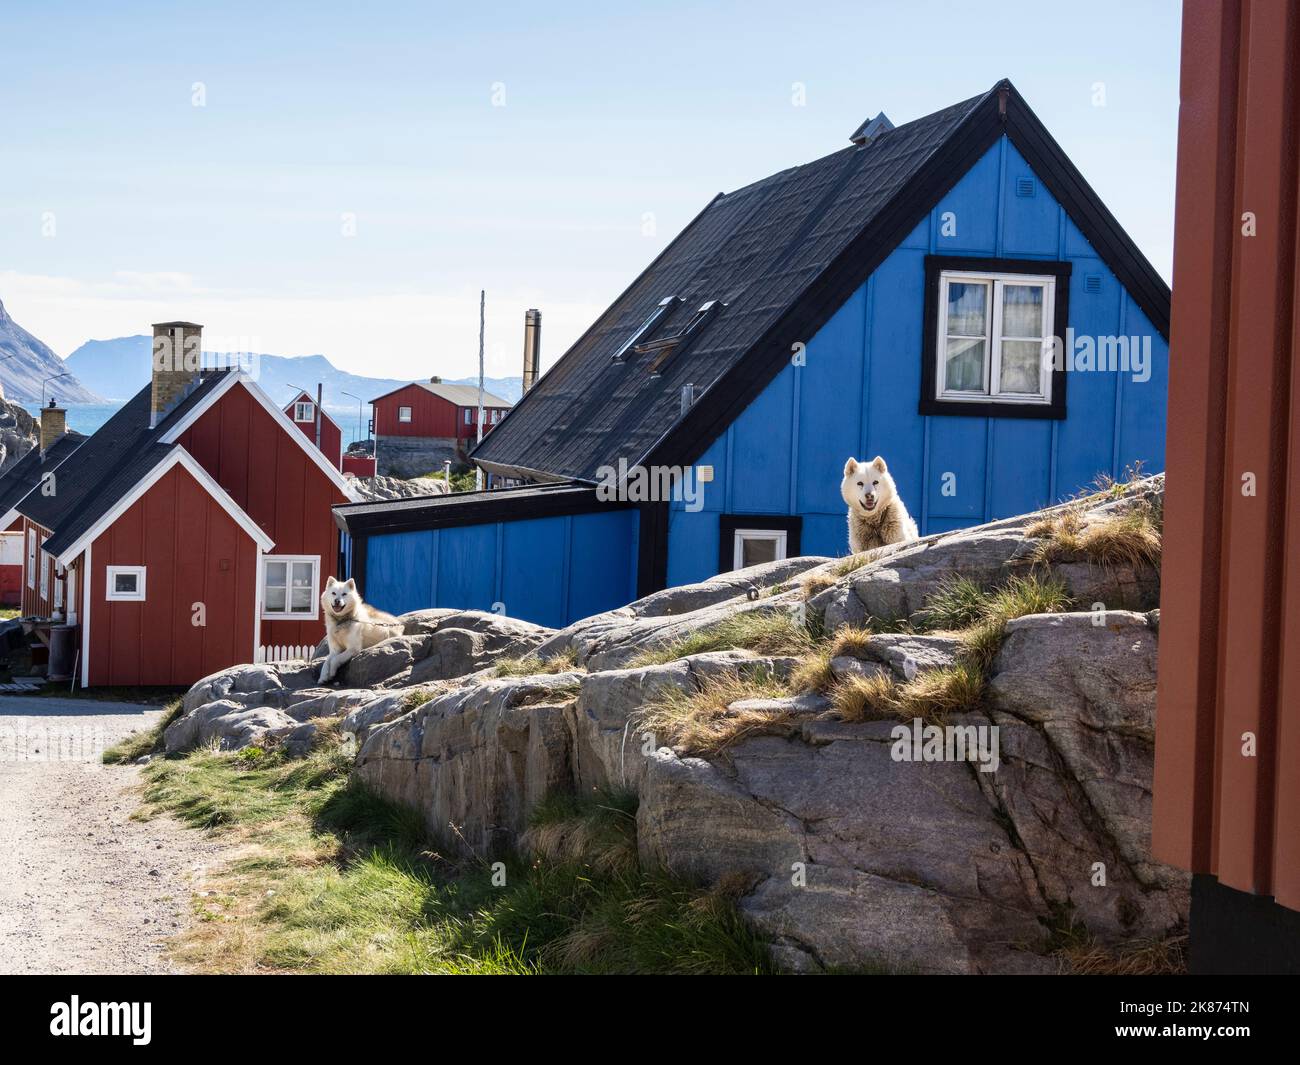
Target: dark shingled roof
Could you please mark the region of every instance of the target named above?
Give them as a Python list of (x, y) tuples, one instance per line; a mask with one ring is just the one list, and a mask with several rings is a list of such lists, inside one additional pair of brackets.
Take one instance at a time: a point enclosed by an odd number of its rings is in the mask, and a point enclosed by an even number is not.
[[(806, 341), (960, 177), (1002, 134), (1007, 134), (1162, 332), (1167, 334), (1169, 291), (1008, 81), (1001, 81), (982, 95), (881, 133), (864, 147), (855, 145), (714, 199), (597, 320), (470, 456), (492, 471), (534, 480), (595, 480), (602, 465), (691, 462), (789, 361), (793, 341)], [(610, 361), (661, 301), (671, 295), (683, 299), (650, 336), (662, 338), (678, 332), (706, 300), (725, 303), (688, 348), (670, 356), (659, 377), (647, 372), (654, 354), (630, 352), (620, 364)], [(698, 398), (686, 415), (681, 413), (681, 390), (693, 383)]]
[(76, 450), (76, 459), (58, 476), (56, 493), (50, 496), (30, 491), (18, 506), (19, 511), (52, 533), (44, 548), (55, 557), (77, 540), (179, 445), (160, 443), (163, 434), (223, 380), (228, 370), (204, 370), (199, 383), (153, 430), (149, 427), (151, 385), (146, 385)]
[(38, 447), (32, 449), (0, 477), (0, 516), (5, 515), (39, 484), (46, 474), (54, 470), (87, 439), (83, 434), (70, 431), (57, 438), (43, 456)]

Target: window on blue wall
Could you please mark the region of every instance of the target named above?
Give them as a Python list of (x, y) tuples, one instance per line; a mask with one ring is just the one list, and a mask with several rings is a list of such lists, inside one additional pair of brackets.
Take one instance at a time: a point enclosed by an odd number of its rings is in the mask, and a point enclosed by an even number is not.
[(1053, 365), (1054, 337), (1064, 332), (1069, 263), (1014, 260), (975, 260), (928, 256), (925, 324), (927, 339), (922, 376), (921, 413), (1064, 417), (1064, 372)]
[(1051, 350), (1051, 327), (1055, 282), (1051, 277), (981, 275), (944, 272), (940, 280), (940, 335), (937, 399), (987, 401), (990, 397), (1006, 402), (1047, 404), (1051, 402), (1051, 363), (1042, 356)]

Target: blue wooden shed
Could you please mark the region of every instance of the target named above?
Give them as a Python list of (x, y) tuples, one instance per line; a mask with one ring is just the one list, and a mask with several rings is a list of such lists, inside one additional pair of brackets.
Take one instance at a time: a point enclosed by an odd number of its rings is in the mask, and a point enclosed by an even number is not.
[[(438, 499), (339, 507), (335, 514), (354, 543), (351, 565), (370, 600), (387, 609), (484, 606), (549, 625), (565, 623), (667, 586), (697, 581), (738, 565), (800, 553), (842, 555), (849, 550), (839, 481), (846, 458), (884, 456), (923, 535), (1032, 510), (1140, 463), (1148, 472), (1163, 469), (1170, 295), (1168, 288), (1007, 80), (979, 96), (896, 128), (882, 114), (857, 129), (848, 148), (714, 199), (613, 303), (470, 456), (501, 490)], [(676, 474), (672, 498), (662, 488)]]

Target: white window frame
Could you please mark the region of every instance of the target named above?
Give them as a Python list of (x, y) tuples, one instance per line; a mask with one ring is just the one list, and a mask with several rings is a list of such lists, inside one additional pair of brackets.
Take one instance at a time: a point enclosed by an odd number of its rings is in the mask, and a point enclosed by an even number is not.
[(295, 402), (294, 409), (294, 421), (298, 423), (314, 423), (315, 419), (315, 405), (314, 401), (300, 401)]
[(29, 527), (27, 531), (26, 560), (27, 578), (26, 582), (29, 590), (35, 590), (36, 584), (36, 531)]
[(49, 578), (51, 557), (44, 549), (43, 545), (49, 537), (41, 537), (39, 554), (40, 568), (40, 597), (48, 601), (49, 591)]
[[(937, 332), (935, 350), (935, 399), (947, 402), (1000, 403), (1051, 406), (1053, 377), (1050, 354), (1055, 318), (1056, 275), (955, 270), (943, 270), (939, 279)], [(986, 314), (985, 351), (983, 390), (979, 392), (946, 390), (949, 288), (952, 282), (987, 285), (988, 301)], [(1003, 293), (1007, 285), (1027, 285), (1043, 288), (1042, 325), (1044, 333), (1042, 337), (1004, 336), (1002, 332)], [(1041, 341), (1039, 365), (1040, 394), (1001, 392), (1001, 366), (1003, 341)]]
[[(261, 568), (258, 587), (260, 615), (263, 620), (314, 621), (319, 619), (319, 599), (321, 592), (320, 571), (321, 555), (262, 554), (261, 559)], [(306, 563), (312, 566), (312, 594), (309, 611), (291, 611), (292, 569), (286, 571), (286, 611), (272, 611), (267, 608), (266, 583), (268, 563)]]
[[(146, 600), (146, 579), (147, 571), (145, 566), (122, 566), (108, 565), (106, 569), (106, 601), (124, 601), (141, 602)], [(118, 592), (115, 588), (117, 575), (136, 575), (136, 591), (132, 593)]]
[(398, 419), (399, 423), (410, 423), (412, 420), (412, 406), (399, 405), (398, 410)]
[(474, 412), (473, 408), (464, 408), (464, 426), (471, 426), (473, 423)]
[(734, 530), (733, 568), (737, 570), (745, 568), (743, 555), (745, 540), (775, 540), (776, 546), (775, 560), (787, 559), (788, 534), (786, 530), (756, 528), (738, 528)]

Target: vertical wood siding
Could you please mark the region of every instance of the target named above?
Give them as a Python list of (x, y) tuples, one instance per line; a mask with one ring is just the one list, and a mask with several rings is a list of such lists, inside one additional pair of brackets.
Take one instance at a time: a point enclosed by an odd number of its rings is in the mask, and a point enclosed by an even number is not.
[[(1184, 9), (1172, 338), (1178, 357), (1170, 382), (1170, 403), (1178, 415), (1170, 424), (1153, 819), (1153, 852), (1163, 860), (1300, 910), (1300, 360), (1298, 180), (1300, 8), (1267, 0), (1189, 0)], [(1254, 215), (1255, 236), (1244, 235), (1245, 211)]]
[[(322, 413), (320, 451), (337, 468), (341, 468), (342, 456), (341, 429)], [(294, 421), (293, 413), (295, 404), (290, 404), (285, 410), (286, 415), (299, 431), (315, 446), (315, 420), (305, 423)], [(314, 404), (314, 397), (306, 397)]]
[[(1028, 511), (1070, 494), (1102, 474), (1118, 477), (1139, 460), (1148, 472), (1163, 470), (1168, 345), (1012, 144), (1005, 137), (978, 161), (877, 270), (807, 343), (806, 366), (787, 366), (697, 462), (714, 467), (715, 479), (705, 490), (703, 511), (689, 514), (679, 502), (670, 511), (668, 582), (673, 585), (703, 580), (717, 572), (720, 513), (802, 514), (802, 553), (837, 556), (847, 554), (847, 532), (839, 485), (845, 458), (884, 456), (922, 533), (946, 531)], [(925, 261), (927, 253), (1072, 262), (1068, 321), (1078, 335), (1151, 337), (1151, 377), (1143, 383), (1111, 371), (1070, 373), (1065, 421), (919, 415)], [(944, 235), (943, 218), (950, 211), (955, 218), (956, 235)], [(1033, 182), (1033, 196), (1016, 195), (1022, 177)], [(945, 474), (953, 474), (953, 494), (944, 494)]]
[(366, 551), (365, 598), (379, 608), (394, 613), (433, 607), (495, 610), (508, 616), (555, 627), (623, 605), (636, 598), (637, 510), (622, 510), (370, 536)]
[[(279, 423), (242, 387), (233, 387), (192, 425), (179, 441), (275, 542), (271, 555), (319, 555), (321, 559), (317, 598), (327, 577), (334, 573), (338, 556), (338, 533), (329, 508), (347, 499), (295, 442), (284, 434)], [(307, 621), (263, 620), (260, 642), (281, 645), (317, 644), (324, 634), (324, 622), (319, 618)]]
[[(257, 545), (187, 471), (178, 466), (171, 469), (91, 545), (90, 685), (185, 685), (223, 668), (253, 659)], [(106, 578), (109, 565), (146, 566), (145, 601), (111, 601), (106, 598)], [(204, 604), (204, 626), (194, 626), (194, 604)]]

